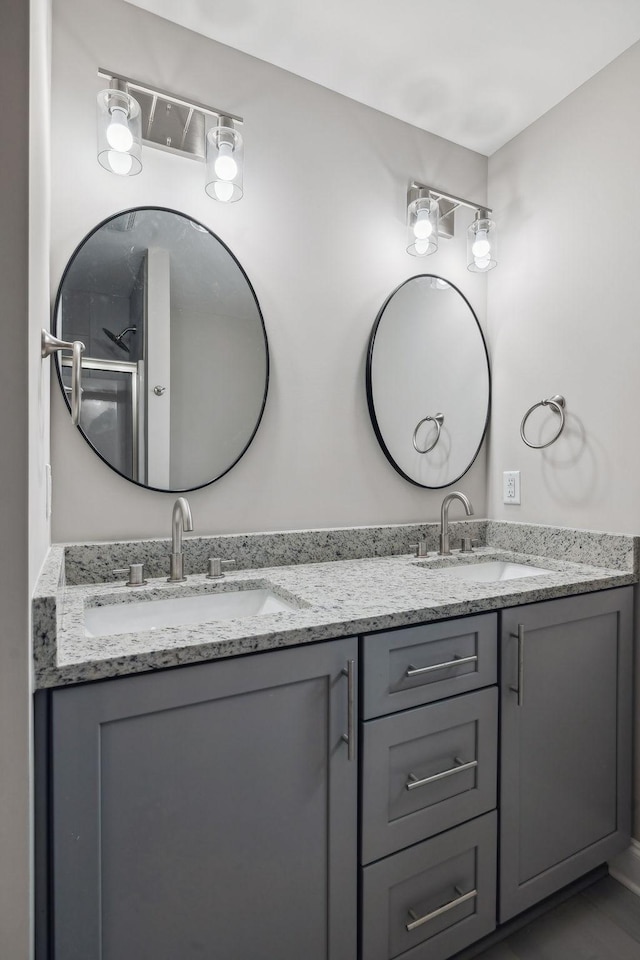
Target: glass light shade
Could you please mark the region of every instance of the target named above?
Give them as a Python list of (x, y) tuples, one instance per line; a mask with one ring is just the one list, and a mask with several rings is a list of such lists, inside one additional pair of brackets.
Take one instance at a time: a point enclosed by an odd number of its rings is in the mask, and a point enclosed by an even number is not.
[(220, 118), (217, 124), (209, 129), (206, 140), (206, 175), (205, 190), (208, 195), (222, 202), (235, 202), (243, 196), (243, 138), (235, 128), (232, 121), (226, 118)]
[(141, 137), (141, 113), (139, 103), (132, 97), (123, 91), (115, 89), (108, 89), (100, 92), (97, 99), (97, 136), (98, 140), (97, 157), (100, 164), (108, 171), (121, 176), (134, 176), (142, 170), (141, 152), (142, 148)]
[(497, 266), (497, 249), (495, 224), (489, 217), (481, 215), (483, 211), (479, 211), (473, 223), (469, 227), (467, 237), (467, 270), (474, 272), (487, 272)]
[(413, 256), (420, 257), (430, 255), (438, 251), (438, 228), (439, 208), (437, 199), (426, 196), (412, 201), (408, 206), (408, 229), (407, 252)]

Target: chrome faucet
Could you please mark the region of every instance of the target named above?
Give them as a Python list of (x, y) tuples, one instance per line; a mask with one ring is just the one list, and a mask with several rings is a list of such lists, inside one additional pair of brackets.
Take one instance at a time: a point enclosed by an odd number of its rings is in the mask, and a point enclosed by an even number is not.
[(458, 499), (464, 506), (467, 517), (474, 514), (473, 508), (468, 498), (463, 494), (456, 491), (446, 496), (442, 502), (441, 513), (441, 527), (439, 541), (439, 549), (438, 553), (441, 555), (450, 555), (451, 551), (449, 542), (448, 519), (448, 513), (451, 502)]
[(170, 558), (170, 571), (169, 582), (181, 582), (186, 580), (183, 571), (183, 564), (184, 558), (182, 540), (184, 531), (193, 531), (192, 515), (188, 501), (183, 497), (179, 497), (174, 503), (172, 515), (172, 550)]

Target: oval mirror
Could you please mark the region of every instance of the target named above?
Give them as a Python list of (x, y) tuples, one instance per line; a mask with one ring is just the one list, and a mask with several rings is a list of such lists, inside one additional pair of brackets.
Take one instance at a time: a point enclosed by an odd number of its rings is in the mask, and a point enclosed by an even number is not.
[(388, 460), (404, 478), (417, 485), (429, 488), (444, 487), (456, 482), (469, 468), (477, 456), (487, 427), (490, 398), (490, 370), (485, 340), (473, 309), (460, 291), (442, 278), (430, 275), (420, 275), (405, 281), (387, 299), (377, 317), (370, 337), (366, 373), (368, 406), (376, 436)]
[[(244, 270), (226, 245), (203, 225), (177, 212), (163, 208), (147, 207), (128, 210), (99, 224), (78, 246), (65, 270), (54, 307), (57, 336), (66, 341), (81, 340), (85, 345), (82, 368), (80, 431), (97, 454), (118, 473), (139, 485), (162, 491), (186, 491), (207, 485), (227, 473), (246, 451), (258, 427), (266, 400), (269, 366), (267, 337), (259, 304)], [(71, 354), (58, 355), (58, 376), (68, 404), (71, 379)]]

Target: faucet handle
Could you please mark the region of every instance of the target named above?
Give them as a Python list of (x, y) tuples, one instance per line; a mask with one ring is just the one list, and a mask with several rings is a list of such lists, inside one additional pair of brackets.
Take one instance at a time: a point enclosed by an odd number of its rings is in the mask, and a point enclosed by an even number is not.
[(461, 540), (461, 552), (473, 552), (474, 548), (482, 546), (480, 539), (468, 537), (462, 537)]
[(219, 558), (208, 558), (208, 569), (207, 578), (212, 579), (219, 579), (225, 576), (223, 569), (225, 567), (235, 566), (237, 561), (233, 559), (229, 560), (223, 560)]
[(129, 579), (126, 584), (129, 586), (143, 585), (147, 582), (144, 577), (144, 563), (137, 563), (135, 564), (130, 564), (129, 569)]
[(128, 568), (117, 568), (112, 571), (113, 575), (118, 579), (123, 579), (128, 576), (126, 583), (127, 586), (134, 586), (143, 585), (147, 583), (144, 577), (144, 563), (138, 563), (136, 564), (130, 564)]
[(417, 543), (413, 543), (409, 545), (411, 549), (415, 550), (415, 555), (418, 557), (426, 557), (428, 553), (428, 547), (426, 538), (422, 538)]

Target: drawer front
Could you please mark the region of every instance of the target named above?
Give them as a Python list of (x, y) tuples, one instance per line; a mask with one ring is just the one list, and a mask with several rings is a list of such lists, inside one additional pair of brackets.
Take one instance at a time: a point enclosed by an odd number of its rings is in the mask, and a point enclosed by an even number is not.
[(496, 813), (492, 812), (438, 836), (364, 868), (362, 890), (363, 903), (362, 956), (368, 960), (390, 960), (401, 955), (404, 960), (444, 960), (492, 931), (496, 925)]
[(362, 863), (369, 863), (495, 808), (497, 789), (498, 689), (491, 687), (455, 698), (363, 723), (362, 835)]
[(363, 691), (363, 718), (368, 719), (453, 696), (496, 683), (497, 675), (497, 614), (491, 613), (363, 636), (362, 646), (364, 686)]

